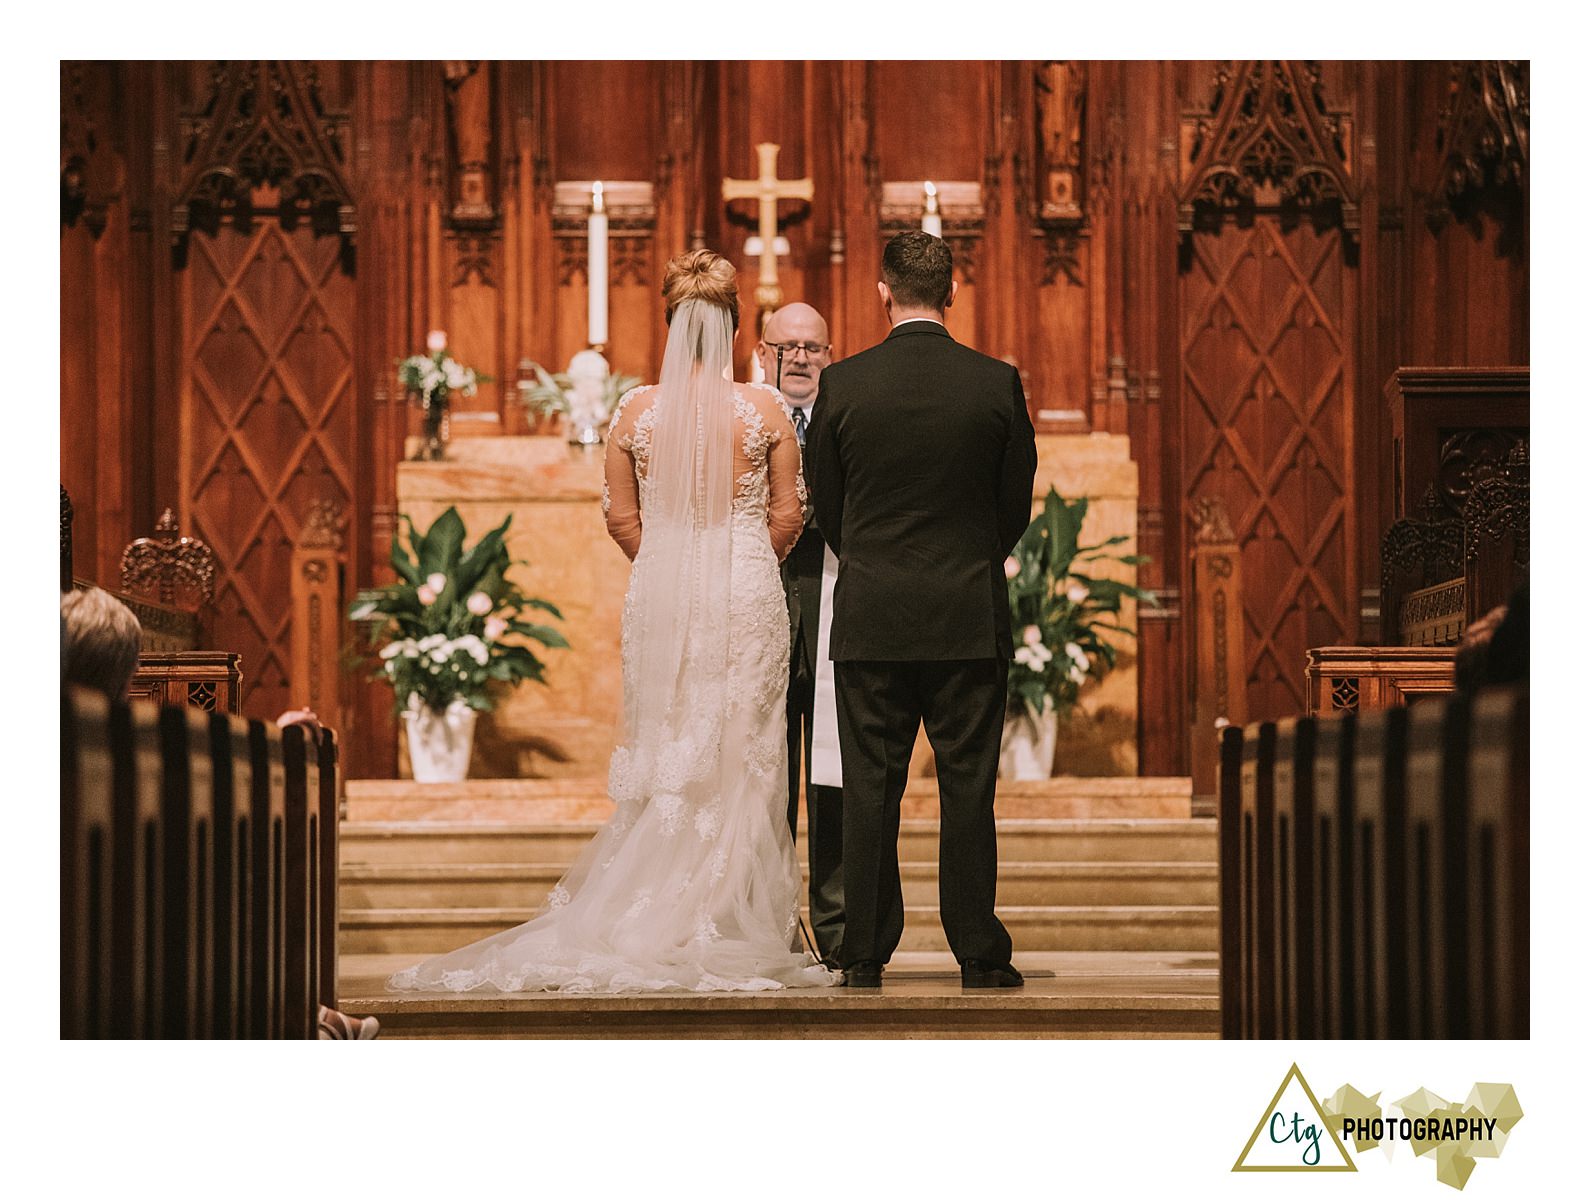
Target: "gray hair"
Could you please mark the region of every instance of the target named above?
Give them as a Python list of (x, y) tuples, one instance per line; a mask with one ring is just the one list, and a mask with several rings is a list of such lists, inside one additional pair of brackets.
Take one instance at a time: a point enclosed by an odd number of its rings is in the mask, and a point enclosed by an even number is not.
[(114, 701), (124, 700), (136, 668), (141, 644), (141, 627), (136, 617), (127, 606), (100, 588), (89, 587), (61, 594), (60, 603), (62, 630), (62, 676), (64, 684), (75, 684), (101, 691)]

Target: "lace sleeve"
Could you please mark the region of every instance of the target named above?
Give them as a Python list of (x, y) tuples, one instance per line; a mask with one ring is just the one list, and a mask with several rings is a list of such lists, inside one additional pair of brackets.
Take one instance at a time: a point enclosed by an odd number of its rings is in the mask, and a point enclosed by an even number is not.
[(765, 385), (752, 385), (754, 401), (765, 423), (769, 482), (768, 521), (770, 541), (778, 558), (782, 561), (793, 548), (804, 527), (806, 499), (800, 448), (794, 430), (790, 408), (777, 391)]
[(635, 429), (637, 419), (634, 413), (626, 410), (630, 400), (640, 389), (630, 390), (620, 401), (609, 426), (605, 458), (602, 503), (608, 533), (630, 559), (634, 559), (640, 547), (642, 528), (638, 486)]

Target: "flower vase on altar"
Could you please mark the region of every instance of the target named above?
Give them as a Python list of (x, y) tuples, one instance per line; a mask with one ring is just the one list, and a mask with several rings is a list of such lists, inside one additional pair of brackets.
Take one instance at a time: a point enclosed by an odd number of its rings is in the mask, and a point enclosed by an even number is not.
[(1025, 706), (1006, 715), (999, 764), (1000, 779), (1021, 781), (1047, 779), (1051, 776), (1058, 731), (1059, 714), (1052, 701), (1047, 698), (1043, 711), (1036, 715)]
[(467, 778), (477, 714), (464, 699), (455, 699), (441, 712), (426, 705), (416, 696), (411, 696), (408, 708), (403, 714), (406, 729), (412, 775), (416, 782), (460, 782)]

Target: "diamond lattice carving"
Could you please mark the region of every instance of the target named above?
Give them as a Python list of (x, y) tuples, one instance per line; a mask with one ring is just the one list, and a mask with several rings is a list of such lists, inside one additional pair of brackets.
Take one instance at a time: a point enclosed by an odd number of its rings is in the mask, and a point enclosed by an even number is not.
[(352, 395), (352, 285), (340, 268), (334, 239), (316, 237), (307, 226), (285, 232), (276, 221), (261, 221), (246, 231), (224, 226), (215, 236), (194, 236), (187, 267), (183, 272), (186, 340), (183, 422), (184, 491), (192, 507), (183, 522), (210, 543), (217, 554), (220, 586), (213, 636), (217, 645), (243, 652), (245, 712), (271, 716), (287, 707), (290, 648), (289, 573), (291, 547), (313, 500), (328, 500), (352, 509), (355, 442)]
[(1184, 399), (1181, 446), (1189, 540), (1196, 504), (1207, 496), (1223, 499), (1242, 548), (1249, 714), (1257, 719), (1292, 715), (1304, 709), (1303, 664), (1308, 646), (1353, 641), (1357, 633), (1349, 350), (1346, 336), (1345, 266), (1339, 230), (1317, 231), (1306, 223), (1285, 231), (1279, 218), (1261, 215), (1246, 228), (1230, 224), (1194, 239), (1191, 267), (1182, 277)]

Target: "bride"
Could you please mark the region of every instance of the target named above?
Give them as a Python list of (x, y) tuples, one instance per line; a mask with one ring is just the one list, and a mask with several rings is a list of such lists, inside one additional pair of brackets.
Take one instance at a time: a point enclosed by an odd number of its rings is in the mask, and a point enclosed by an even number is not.
[(668, 264), (663, 289), (669, 333), (659, 384), (627, 392), (614, 415), (607, 444), (603, 501), (609, 533), (634, 563), (621, 623), (625, 739), (611, 757), (608, 788), (617, 810), (527, 923), (399, 972), (389, 980), (394, 989), (599, 992), (752, 990), (837, 984), (840, 979), (797, 948), (799, 874), (788, 830), (784, 701), (788, 676), (788, 621), (778, 565), (800, 536), (804, 498), (799, 450), (787, 408), (774, 389), (732, 382), (731, 357), (738, 306), (733, 265), (708, 250), (680, 254)]

